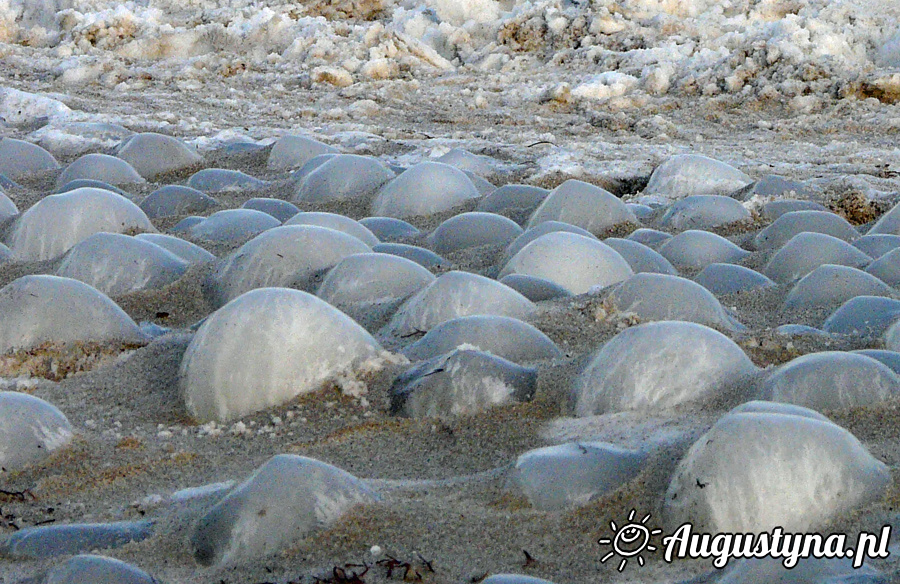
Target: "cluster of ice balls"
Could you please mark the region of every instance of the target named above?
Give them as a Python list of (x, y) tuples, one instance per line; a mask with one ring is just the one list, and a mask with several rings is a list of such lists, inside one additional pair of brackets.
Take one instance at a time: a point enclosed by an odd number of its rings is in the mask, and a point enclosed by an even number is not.
[[(551, 190), (507, 184), (485, 195), (465, 167), (485, 162), (459, 154), (401, 169), (369, 157), (342, 154), (307, 137), (285, 137), (275, 143), (267, 160), (274, 173), (291, 170), (292, 202), (255, 195), (239, 209), (225, 209), (216, 197), (258, 193), (271, 183), (230, 169), (202, 169), (203, 158), (174, 138), (142, 133), (126, 140), (113, 156), (86, 154), (61, 171), (50, 154), (19, 144), (4, 145), (35, 172), (60, 172), (60, 188), (21, 213), (9, 196), (0, 200), (7, 222), (8, 262), (51, 267), (57, 275), (35, 274), (16, 279), (0, 291), (0, 353), (33, 350), (43, 345), (111, 341), (143, 345), (150, 337), (111, 298), (170, 286), (197, 264), (211, 264), (204, 282), (214, 311), (196, 326), (178, 372), (186, 410), (199, 422), (226, 423), (335, 383), (358, 398), (365, 394), (365, 376), (408, 359), (410, 367), (397, 373), (390, 391), (392, 413), (411, 417), (458, 416), (535, 399), (543, 366), (567, 362), (565, 351), (533, 324), (546, 302), (588, 293), (598, 320), (625, 314), (637, 322), (591, 352), (571, 389), (572, 411), (582, 417), (640, 412), (658, 415), (691, 407), (750, 402), (727, 414), (687, 452), (671, 480), (665, 508), (670, 521), (690, 520), (713, 529), (762, 530), (778, 521), (806, 529), (880, 497), (889, 481), (886, 471), (851, 434), (816, 412), (882, 403), (900, 391), (900, 299), (895, 301), (890, 256), (900, 245), (900, 224), (890, 211), (865, 235), (842, 218), (801, 201), (761, 209), (771, 223), (762, 230), (742, 199), (755, 183), (737, 169), (698, 155), (675, 155), (656, 169), (638, 204), (628, 204), (599, 186), (570, 180)], [(195, 557), (203, 564), (231, 564), (283, 550), (354, 506), (379, 500), (370, 486), (337, 468), (300, 457), (278, 456), (240, 485), (226, 491), (201, 519), (190, 538)], [(552, 511), (583, 504), (621, 488), (640, 475), (652, 454), (595, 440), (563, 444), (524, 453), (516, 462), (507, 486), (524, 494), (535, 508)], [(746, 330), (720, 298), (781, 288), (784, 312), (824, 309), (821, 334), (883, 340), (888, 351), (811, 353), (774, 368), (759, 369), (735, 341)], [(40, 461), (69, 442), (73, 432), (64, 415), (49, 404), (22, 394), (4, 394), (0, 403), (8, 427), (0, 427), (0, 458), (8, 469)], [(446, 258), (483, 250), (495, 254), (494, 278), (454, 269)], [(136, 205), (118, 186), (181, 174), (188, 184), (161, 186)], [(373, 214), (359, 221), (333, 213), (302, 211), (304, 205), (325, 201), (359, 204)], [(457, 210), (428, 234), (411, 222)], [(269, 508), (286, 500), (296, 513), (266, 519)], [(160, 234), (152, 220), (188, 217)], [(105, 537), (110, 528), (90, 527), (88, 539)], [(736, 476), (742, 477), (741, 497), (734, 497)], [(798, 486), (791, 497), (782, 496), (787, 484)], [(726, 238), (729, 229), (753, 235)], [(695, 480), (715, 488), (694, 489)]]

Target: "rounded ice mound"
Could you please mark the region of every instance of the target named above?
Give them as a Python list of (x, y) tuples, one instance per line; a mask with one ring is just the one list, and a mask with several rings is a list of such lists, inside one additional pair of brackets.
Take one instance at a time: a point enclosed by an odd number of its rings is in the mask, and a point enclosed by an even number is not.
[(387, 242), (393, 242), (408, 237), (417, 237), (422, 233), (414, 226), (402, 220), (386, 217), (369, 217), (359, 220), (359, 223), (371, 231), (380, 241)]
[(308, 137), (293, 135), (287, 135), (278, 139), (274, 144), (267, 161), (268, 168), (272, 170), (285, 170), (302, 167), (307, 162), (319, 155), (330, 153), (339, 154), (338, 149)]
[(723, 295), (776, 286), (775, 282), (764, 275), (746, 267), (730, 264), (715, 263), (707, 265), (693, 280), (716, 295)]
[(59, 169), (60, 165), (50, 152), (39, 146), (25, 141), (4, 137), (0, 141), (0, 174), (14, 180), (41, 172)]
[(842, 265), (857, 268), (865, 268), (871, 261), (870, 257), (846, 242), (829, 235), (818, 233), (804, 232), (794, 236), (771, 258), (763, 270), (764, 274), (779, 284), (789, 283), (808, 274), (823, 264)]
[(73, 279), (46, 275), (30, 275), (15, 280), (0, 290), (0, 354), (19, 349), (29, 349), (47, 341), (56, 343), (117, 341), (135, 343), (141, 343), (147, 340), (136, 324), (123, 310), (105, 295), (85, 283)]
[(659, 221), (660, 226), (667, 229), (681, 230), (692, 229), (705, 230), (751, 220), (751, 212), (739, 202), (727, 196), (715, 195), (693, 195), (680, 200), (671, 205)]
[(713, 294), (695, 282), (677, 276), (658, 274), (642, 273), (634, 276), (616, 286), (608, 297), (607, 302), (620, 312), (636, 314), (641, 322), (674, 320), (692, 322), (729, 331), (744, 330), (743, 326), (728, 314)]
[(900, 378), (888, 367), (875, 359), (855, 353), (831, 351), (809, 354), (796, 358), (774, 370), (761, 382), (760, 393), (763, 399), (794, 404), (819, 411), (871, 405), (900, 393)]
[(188, 266), (186, 262), (156, 244), (125, 235), (109, 233), (96, 233), (74, 246), (66, 255), (56, 275), (75, 279), (90, 285), (109, 296), (119, 296), (140, 290), (161, 288), (175, 281), (183, 275)]
[(399, 303), (435, 281), (435, 276), (421, 265), (401, 257), (377, 253), (360, 253), (345, 257), (338, 262), (328, 273), (317, 292), (318, 296), (365, 326), (367, 320), (377, 321), (379, 317), (389, 316)]
[(868, 232), (869, 235), (883, 234), (900, 235), (900, 203), (885, 213)]
[(616, 490), (637, 476), (642, 469), (647, 458), (645, 453), (624, 449), (604, 442), (573, 442), (529, 451), (518, 457), (509, 481), (528, 498), (534, 508), (543, 511), (561, 511), (567, 508), (584, 505), (594, 499)]
[(204, 193), (193, 188), (179, 185), (168, 185), (154, 191), (141, 201), (140, 207), (150, 219), (164, 217), (202, 213), (219, 205), (219, 202)]
[(323, 227), (308, 225), (279, 226), (260, 234), (220, 261), (212, 278), (217, 303), (223, 304), (250, 290), (258, 288), (296, 285), (307, 286), (314, 277), (322, 274), (347, 256), (370, 252), (370, 248), (356, 238), (341, 232)]
[(197, 216), (195, 215), (186, 217), (178, 222), (178, 223), (170, 229), (176, 233), (190, 233), (191, 228), (204, 222), (207, 218), (202, 216)]
[(633, 270), (621, 255), (612, 248), (598, 240), (566, 232), (551, 232), (536, 239), (527, 245), (512, 257), (500, 273), (501, 277), (511, 274), (520, 274), (541, 277), (561, 286), (575, 294), (585, 293), (595, 286), (607, 286), (624, 280), (633, 275)]
[(135, 238), (139, 240), (144, 240), (159, 246), (173, 254), (189, 264), (202, 263), (214, 261), (217, 258), (211, 253), (201, 247), (182, 239), (173, 236), (161, 234), (145, 234), (137, 234)]
[(494, 245), (505, 246), (524, 233), (522, 228), (510, 219), (497, 214), (478, 212), (469, 212), (460, 214), (448, 219), (439, 225), (428, 238), (431, 245), (435, 252), (442, 254), (452, 253), (463, 249), (486, 245)]
[(3, 471), (12, 472), (41, 461), (70, 442), (73, 435), (72, 427), (64, 414), (51, 404), (36, 397), (22, 393), (2, 391), (0, 395), (0, 467)]
[(632, 240), (617, 238), (607, 238), (602, 241), (621, 255), (631, 267), (634, 273), (654, 273), (670, 275), (678, 275), (677, 270), (661, 255), (647, 246)]
[(14, 260), (13, 259), (13, 255), (11, 250), (4, 244), (0, 243), (0, 263)]
[(461, 171), (451, 166), (435, 162), (421, 162), (405, 171), (382, 186), (372, 205), (372, 214), (402, 219), (439, 213), (460, 205), (470, 200), (480, 198), (480, 194), (470, 179)]
[(761, 231), (754, 239), (754, 244), (757, 249), (776, 249), (781, 247), (797, 234), (805, 232), (823, 233), (837, 238), (847, 242), (851, 242), (859, 237), (859, 232), (843, 218), (831, 212), (807, 210), (808, 211), (794, 211), (783, 214), (770, 225)]
[(877, 360), (885, 365), (889, 368), (896, 374), (900, 375), (900, 353), (894, 351), (875, 349), (866, 349), (862, 350), (851, 351), (854, 353), (858, 353)]
[(414, 366), (397, 378), (391, 388), (391, 412), (414, 418), (473, 414), (491, 407), (532, 400), (537, 384), (537, 369), (521, 366), (512, 362), (482, 351), (457, 349), (447, 354), (438, 356)]
[(672, 155), (656, 168), (653, 172), (643, 194), (663, 197), (671, 199), (680, 199), (695, 195), (727, 195), (751, 183), (752, 179), (741, 171), (723, 162), (696, 154)]
[(368, 246), (372, 246), (380, 243), (377, 237), (365, 227), (358, 222), (348, 217), (334, 213), (322, 212), (302, 212), (295, 215), (285, 223), (286, 226), (299, 225), (308, 225), (324, 227), (337, 231), (345, 233), (356, 238)]
[(300, 167), (292, 172), (290, 176), (291, 180), (295, 187), (300, 185), (305, 177), (327, 161), (332, 158), (339, 155), (339, 154), (335, 152), (320, 154), (310, 159)]
[(687, 230), (673, 237), (661, 245), (657, 251), (678, 269), (686, 268), (700, 270), (713, 263), (733, 263), (741, 260), (751, 254), (725, 238), (711, 232), (695, 230)]
[(329, 526), (354, 506), (375, 502), (380, 498), (362, 481), (341, 469), (317, 460), (296, 455), (280, 454), (271, 458), (214, 506), (201, 518), (190, 538), (195, 559), (202, 565), (235, 565), (281, 552), (318, 530)]
[(320, 203), (336, 201), (370, 199), (383, 184), (396, 177), (394, 173), (382, 163), (371, 157), (349, 154), (339, 154), (327, 160), (306, 175), (294, 193), (293, 200), (306, 203)]
[(823, 325), (823, 330), (829, 333), (858, 336), (863, 338), (880, 337), (896, 320), (900, 319), (900, 301), (889, 298), (863, 295), (852, 298), (844, 303), (830, 315)]
[(129, 230), (156, 231), (148, 218), (139, 207), (124, 197), (105, 190), (90, 188), (81, 188), (66, 193), (44, 197), (17, 218), (7, 242), (16, 260), (35, 261), (54, 259), (94, 233), (103, 232), (119, 233)]
[(494, 280), (468, 272), (452, 271), (441, 275), (433, 282), (407, 300), (399, 309), (389, 324), (389, 328), (394, 335), (402, 336), (419, 332), (426, 332), (447, 321), (459, 317), (473, 315), (496, 315), (522, 319), (531, 314), (535, 307), (533, 303), (513, 289)]
[(188, 230), (189, 235), (193, 238), (204, 241), (218, 243), (238, 242), (255, 236), (263, 232), (280, 226), (281, 222), (265, 212), (248, 209), (226, 209), (215, 213), (191, 226)]
[(876, 260), (882, 257), (900, 247), (900, 236), (896, 235), (879, 234), (871, 235), (867, 234), (854, 241), (852, 245)]
[(56, 186), (61, 186), (73, 180), (80, 179), (94, 179), (116, 185), (146, 182), (128, 162), (113, 156), (97, 153), (90, 153), (82, 156), (67, 166), (58, 177)]
[(492, 174), (495, 170), (498, 161), (488, 156), (475, 154), (459, 148), (454, 148), (437, 158), (435, 161), (453, 166), (462, 170), (485, 176)]
[(18, 209), (14, 202), (0, 189), (0, 222), (15, 216), (18, 214)]
[(820, 204), (812, 201), (800, 200), (787, 199), (783, 200), (777, 200), (771, 201), (765, 204), (762, 209), (762, 215), (770, 221), (774, 221), (786, 213), (797, 211), (815, 211), (828, 212), (827, 208)]
[(188, 179), (187, 186), (206, 193), (215, 193), (227, 191), (247, 191), (258, 190), (268, 186), (266, 182), (237, 170), (212, 168), (198, 171)]
[(891, 288), (876, 278), (860, 270), (844, 266), (825, 264), (816, 268), (796, 283), (784, 301), (784, 309), (791, 310), (838, 306), (856, 296), (891, 296), (895, 293)]
[(470, 179), (481, 197), (486, 196), (495, 190), (496, 190), (497, 186), (491, 183), (482, 177), (468, 170), (463, 170), (464, 174)]
[(322, 300), (304, 292), (282, 288), (264, 288), (247, 292), (210, 315), (200, 327), (186, 350), (180, 369), (180, 385), (189, 412), (198, 420), (224, 422), (270, 407), (282, 404), (301, 394), (317, 390), (327, 381), (349, 373), (380, 352), (380, 346), (369, 334), (351, 319)]
[(116, 153), (118, 157), (129, 163), (143, 179), (154, 180), (166, 174), (189, 169), (202, 163), (203, 159), (195, 150), (177, 138), (152, 132), (135, 134), (124, 141)]
[(900, 286), (900, 250), (894, 250), (885, 254), (867, 267), (865, 271), (871, 275), (891, 286)]
[(814, 196), (819, 190), (810, 184), (785, 178), (780, 176), (770, 174), (764, 176), (759, 180), (749, 184), (732, 194), (735, 198), (745, 201), (752, 199), (755, 194), (761, 197)]
[(642, 220), (649, 217), (654, 213), (654, 209), (648, 205), (637, 203), (630, 202), (625, 204), (635, 215), (639, 220)]
[(661, 410), (685, 403), (713, 398), (731, 389), (732, 385), (755, 372), (756, 368), (738, 345), (719, 332), (699, 324), (675, 321), (664, 321), (634, 326), (616, 335), (595, 353), (575, 384), (576, 415), (583, 416), (632, 410)]
[(779, 402), (760, 400), (752, 400), (739, 405), (728, 412), (733, 414), (742, 413), (766, 413), (799, 416), (821, 421), (830, 422), (828, 418), (822, 414), (814, 410), (794, 404)]
[(594, 234), (599, 235), (621, 225), (628, 224), (639, 225), (639, 221), (627, 207), (623, 201), (603, 188), (570, 178), (551, 192), (532, 215), (527, 225), (532, 228), (545, 221), (559, 221), (580, 227)]
[(156, 584), (157, 580), (143, 570), (117, 559), (94, 555), (77, 555), (49, 570), (39, 584), (82, 584), (86, 582), (91, 582), (95, 584)]
[(694, 444), (678, 466), (666, 493), (664, 508), (667, 523), (674, 527), (690, 521), (694, 532), (719, 533), (726, 532), (759, 533), (779, 527), (789, 533), (808, 532), (824, 525), (837, 516), (881, 497), (891, 480), (887, 467), (873, 457), (851, 433), (833, 423), (802, 416), (773, 413), (728, 413)]
[(372, 247), (373, 252), (395, 255), (415, 262), (427, 269), (437, 268), (449, 265), (447, 260), (428, 249), (416, 246), (398, 243), (381, 243)]
[(511, 184), (499, 187), (483, 198), (476, 207), (476, 211), (501, 214), (517, 210), (531, 214), (551, 192), (546, 189), (529, 185)]
[(535, 327), (517, 319), (507, 317), (488, 315), (476, 315), (453, 319), (443, 323), (429, 332), (402, 352), (412, 361), (425, 360), (448, 353), (463, 345), (480, 350), (519, 364), (563, 357), (562, 353), (553, 341)]
[(506, 257), (511, 257), (517, 254), (520, 250), (533, 241), (546, 234), (556, 232), (566, 232), (581, 235), (599, 241), (598, 238), (588, 231), (570, 224), (558, 221), (546, 221), (528, 229), (509, 244), (506, 250)]
[(517, 274), (509, 274), (498, 280), (502, 283), (512, 288), (533, 302), (537, 302), (564, 297), (568, 297), (573, 295), (569, 290), (549, 280), (533, 276)]
[(641, 228), (634, 231), (626, 237), (626, 239), (640, 243), (652, 249), (657, 250), (665, 242), (672, 238), (672, 235), (664, 232), (648, 228)]
[(88, 551), (121, 547), (129, 543), (145, 540), (153, 533), (153, 521), (122, 521), (111, 523), (85, 523), (44, 525), (29, 527), (20, 530), (0, 544), (0, 555), (13, 559), (41, 559), (73, 554)]
[(264, 212), (272, 216), (282, 222), (286, 221), (300, 212), (298, 207), (289, 202), (278, 199), (270, 198), (252, 198), (243, 204), (241, 208), (256, 210)]
[(123, 196), (130, 199), (130, 195), (121, 189), (107, 182), (91, 179), (84, 179), (83, 178), (69, 181), (56, 189), (55, 194), (61, 194), (80, 188), (87, 187), (107, 190)]

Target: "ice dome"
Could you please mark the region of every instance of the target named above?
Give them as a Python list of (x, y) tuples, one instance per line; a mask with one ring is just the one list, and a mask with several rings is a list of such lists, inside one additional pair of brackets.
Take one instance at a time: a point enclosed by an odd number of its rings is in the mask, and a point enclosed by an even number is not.
[(545, 221), (537, 225), (529, 228), (511, 242), (507, 247), (505, 252), (507, 259), (517, 254), (520, 250), (533, 241), (546, 234), (556, 232), (566, 232), (581, 235), (599, 241), (597, 237), (588, 231), (570, 224), (559, 221)]
[(892, 480), (885, 464), (875, 459), (851, 433), (833, 423), (806, 416), (749, 412), (727, 414), (694, 444), (679, 464), (667, 490), (664, 507), (667, 524), (677, 526), (690, 521), (695, 532), (718, 533), (726, 532), (759, 533), (779, 527), (788, 533), (804, 533), (823, 527), (839, 515), (880, 498)]
[(88, 284), (109, 296), (118, 296), (141, 290), (161, 288), (178, 280), (187, 269), (188, 263), (165, 249), (151, 242), (120, 234), (106, 233), (96, 233), (77, 244), (68, 251), (57, 271), (58, 276), (72, 278)]
[(819, 211), (826, 212), (829, 210), (822, 205), (813, 201), (789, 199), (777, 199), (768, 202), (762, 206), (762, 215), (770, 221), (774, 221), (786, 213), (797, 211)]
[(897, 204), (881, 217), (876, 223), (868, 232), (869, 235), (883, 234), (896, 235), (900, 235), (900, 204)]
[(559, 221), (580, 227), (596, 235), (600, 235), (618, 226), (625, 224), (639, 225), (639, 221), (620, 198), (600, 187), (574, 179), (570, 179), (551, 191), (532, 215), (528, 223), (528, 227), (534, 227), (545, 221)]
[(215, 261), (216, 257), (208, 251), (197, 245), (174, 236), (155, 233), (146, 233), (135, 235), (135, 239), (147, 241), (165, 249), (189, 264), (210, 262)]
[(672, 204), (659, 221), (660, 226), (667, 229), (680, 230), (692, 229), (705, 230), (751, 220), (751, 213), (741, 203), (729, 197), (718, 195), (693, 195), (680, 200)]
[(871, 258), (848, 243), (832, 236), (820, 233), (804, 232), (794, 236), (775, 253), (763, 270), (764, 274), (779, 284), (788, 283), (804, 276), (823, 264), (833, 264), (859, 268), (864, 268), (871, 262)]
[(382, 348), (369, 334), (351, 319), (322, 300), (304, 292), (282, 288), (263, 288), (244, 293), (208, 317), (200, 327), (185, 352), (180, 369), (179, 382), (189, 413), (198, 420), (225, 422), (259, 410), (285, 403), (298, 395), (318, 390), (326, 381), (350, 374), (365, 362), (378, 356)]
[(529, 185), (515, 184), (510, 184), (499, 187), (483, 198), (476, 207), (476, 211), (502, 214), (517, 210), (531, 214), (551, 192), (546, 189)]
[(784, 301), (784, 308), (788, 310), (807, 309), (823, 307), (835, 307), (857, 296), (893, 296), (895, 291), (875, 277), (857, 269), (845, 266), (824, 264), (811, 271), (795, 284)]
[(696, 230), (689, 230), (681, 233), (664, 242), (658, 249), (659, 253), (677, 268), (696, 269), (700, 270), (713, 263), (733, 263), (741, 260), (751, 254), (725, 238), (711, 232)]
[(461, 170), (471, 172), (483, 176), (491, 175), (497, 167), (499, 161), (488, 156), (474, 154), (466, 150), (459, 148), (453, 148), (436, 159), (436, 161), (453, 166)]
[(837, 238), (847, 242), (852, 242), (859, 237), (859, 232), (843, 218), (830, 212), (810, 210), (789, 212), (780, 216), (770, 225), (761, 231), (754, 239), (754, 244), (757, 249), (776, 249), (781, 247), (797, 234), (805, 232), (823, 233)]
[(187, 180), (187, 186), (208, 193), (215, 193), (227, 191), (247, 191), (258, 190), (268, 186), (266, 182), (237, 170), (214, 168), (200, 170), (194, 174)]
[(315, 459), (289, 454), (280, 454), (269, 459), (202, 516), (190, 536), (190, 542), (194, 557), (202, 565), (236, 565), (282, 552), (319, 530), (330, 526), (353, 506), (377, 501), (379, 496), (363, 482), (345, 471)]
[(177, 138), (152, 132), (136, 134), (125, 140), (117, 152), (117, 156), (130, 164), (142, 178), (149, 180), (156, 180), (163, 175), (192, 168), (202, 163), (203, 159), (195, 150)]
[(328, 153), (339, 153), (338, 149), (308, 137), (293, 135), (287, 135), (278, 139), (274, 144), (267, 161), (268, 168), (272, 170), (287, 170), (301, 167), (307, 162), (317, 156)]
[(695, 276), (694, 281), (716, 295), (722, 295), (776, 286), (775, 282), (764, 275), (749, 268), (731, 264), (714, 263), (708, 265), (699, 273)]
[(0, 223), (18, 214), (18, 209), (14, 202), (0, 189)]
[(370, 252), (370, 248), (358, 239), (340, 231), (312, 225), (294, 225), (277, 227), (259, 234), (219, 262), (212, 277), (217, 302), (223, 304), (252, 289), (275, 286), (308, 285), (314, 277), (321, 275), (347, 256)]
[(350, 154), (340, 154), (326, 160), (303, 178), (293, 196), (294, 201), (308, 203), (320, 203), (347, 200), (368, 200), (384, 183), (396, 177), (393, 171), (374, 158)]
[(102, 181), (115, 185), (146, 182), (128, 162), (113, 156), (97, 153), (90, 153), (82, 156), (67, 166), (58, 177), (56, 186), (61, 186), (73, 180), (80, 179), (90, 179)]
[(643, 194), (663, 197), (671, 199), (680, 199), (695, 195), (727, 195), (751, 183), (751, 178), (739, 170), (723, 162), (696, 154), (678, 154), (668, 158), (654, 170)]
[(359, 240), (368, 246), (372, 246), (380, 243), (377, 237), (369, 230), (358, 222), (348, 217), (334, 213), (322, 212), (302, 212), (295, 215), (285, 223), (285, 226), (300, 225), (311, 225), (329, 228), (352, 236)]
[(516, 291), (494, 280), (468, 272), (452, 271), (441, 275), (430, 284), (406, 301), (399, 309), (389, 324), (389, 328), (393, 334), (400, 336), (418, 332), (426, 332), (446, 321), (462, 316), (475, 315), (497, 315), (515, 318), (526, 318), (534, 309), (534, 304)]
[(281, 222), (270, 215), (261, 211), (246, 209), (226, 209), (215, 213), (189, 227), (188, 232), (191, 237), (202, 241), (222, 243), (239, 242), (253, 237), (263, 232), (280, 226)]
[(289, 202), (278, 199), (262, 198), (252, 198), (245, 202), (241, 207), (242, 208), (261, 211), (270, 215), (283, 223), (300, 212), (298, 207)]
[(18, 217), (8, 237), (7, 242), (16, 260), (31, 261), (54, 259), (94, 233), (103, 232), (119, 233), (130, 230), (156, 231), (142, 210), (126, 198), (108, 191), (92, 188), (80, 188), (63, 194), (46, 196)]
[(421, 233), (419, 229), (405, 221), (398, 219), (386, 217), (369, 217), (359, 220), (359, 223), (368, 229), (382, 242), (391, 242), (400, 240), (407, 237), (418, 237)]
[(381, 243), (372, 247), (372, 251), (379, 253), (394, 255), (408, 259), (417, 263), (428, 269), (435, 269), (450, 265), (444, 258), (430, 250), (417, 246), (399, 243)]
[(468, 248), (487, 245), (505, 246), (524, 233), (522, 228), (513, 221), (505, 217), (491, 213), (477, 212), (469, 212), (454, 216), (441, 223), (428, 238), (433, 250), (439, 254), (446, 254)]
[(878, 259), (873, 262), (866, 268), (865, 272), (892, 286), (900, 286), (900, 250), (894, 250), (886, 253)]
[(67, 445), (73, 437), (73, 430), (66, 416), (50, 403), (38, 398), (24, 393), (0, 391), (0, 470), (0, 477), (4, 472), (12, 472), (45, 459), (55, 451)]
[(719, 332), (700, 324), (676, 321), (661, 321), (628, 328), (614, 337), (593, 354), (589, 363), (576, 381), (574, 391), (576, 415), (583, 416), (632, 410), (664, 410), (684, 403), (713, 398), (731, 389), (732, 385), (756, 372), (756, 368), (738, 345)]
[(473, 199), (479, 199), (481, 195), (472, 182), (463, 172), (451, 166), (435, 162), (421, 162), (405, 171), (382, 186), (372, 205), (372, 214), (403, 219), (410, 217), (430, 215), (448, 210)]
[(1, 137), (0, 142), (0, 173), (10, 179), (15, 180), (41, 172), (59, 169), (60, 165), (50, 152), (35, 144), (21, 140), (5, 137)]
[(29, 275), (15, 280), (0, 290), (0, 355), (16, 349), (28, 349), (46, 342), (58, 343), (115, 341), (133, 343), (142, 343), (147, 339), (135, 323), (119, 306), (93, 287), (74, 279), (45, 275)]
[(536, 239), (524, 247), (512, 257), (500, 273), (501, 277), (511, 274), (520, 274), (541, 277), (561, 286), (575, 294), (581, 294), (596, 286), (607, 286), (624, 280), (633, 275), (632, 269), (622, 256), (612, 248), (598, 240), (566, 232), (551, 232)]
[(660, 246), (667, 241), (672, 238), (672, 235), (658, 230), (647, 228), (639, 228), (628, 235), (626, 239), (640, 243), (657, 251)]
[(71, 557), (48, 571), (42, 580), (38, 580), (36, 584), (81, 584), (88, 582), (95, 584), (156, 584), (157, 580), (146, 572), (134, 566), (117, 559), (96, 555), (90, 555), (84, 554)]
[(614, 238), (610, 237), (603, 240), (605, 244), (612, 248), (622, 256), (630, 266), (635, 274), (642, 273), (656, 273), (670, 275), (678, 275), (677, 270), (661, 255), (646, 245), (628, 239)]
[(573, 296), (572, 292), (553, 282), (540, 277), (518, 274), (509, 274), (498, 280), (502, 283), (512, 288), (533, 302), (538, 302), (563, 297)]
[(878, 234), (867, 234), (854, 241), (852, 245), (865, 253), (874, 259), (878, 259), (900, 247), (900, 235)]
[(201, 213), (218, 206), (219, 202), (200, 191), (190, 187), (178, 185), (168, 185), (154, 191), (142, 200), (139, 206), (151, 219), (156, 218)]

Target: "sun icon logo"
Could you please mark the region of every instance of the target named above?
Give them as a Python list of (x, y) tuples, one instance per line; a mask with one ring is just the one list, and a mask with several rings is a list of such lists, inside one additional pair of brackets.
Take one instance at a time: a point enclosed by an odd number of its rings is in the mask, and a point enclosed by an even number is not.
[(598, 540), (598, 545), (611, 545), (612, 549), (601, 559), (601, 564), (617, 555), (622, 558), (617, 570), (622, 572), (626, 566), (630, 558), (636, 558), (639, 565), (643, 566), (645, 562), (641, 553), (645, 550), (652, 552), (656, 551), (657, 547), (651, 544), (651, 538), (662, 533), (662, 529), (650, 529), (645, 525), (651, 516), (648, 512), (639, 522), (635, 522), (636, 510), (632, 509), (628, 517), (628, 522), (620, 528), (614, 521), (610, 521), (610, 527), (614, 535), (614, 539), (602, 538)]

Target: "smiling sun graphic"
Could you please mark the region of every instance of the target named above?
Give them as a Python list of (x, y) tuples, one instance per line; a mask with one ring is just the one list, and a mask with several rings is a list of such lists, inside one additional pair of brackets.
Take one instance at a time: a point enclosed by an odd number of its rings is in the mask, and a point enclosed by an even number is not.
[(639, 565), (644, 566), (644, 559), (641, 553), (645, 550), (651, 552), (656, 551), (657, 547), (651, 544), (651, 537), (662, 533), (661, 529), (650, 529), (645, 525), (651, 516), (648, 512), (639, 522), (635, 522), (636, 510), (632, 509), (628, 517), (628, 522), (620, 528), (614, 521), (610, 521), (610, 527), (614, 535), (613, 539), (607, 538), (598, 539), (598, 545), (611, 545), (612, 549), (600, 560), (602, 564), (617, 554), (621, 559), (617, 571), (623, 571), (630, 558), (636, 558)]

